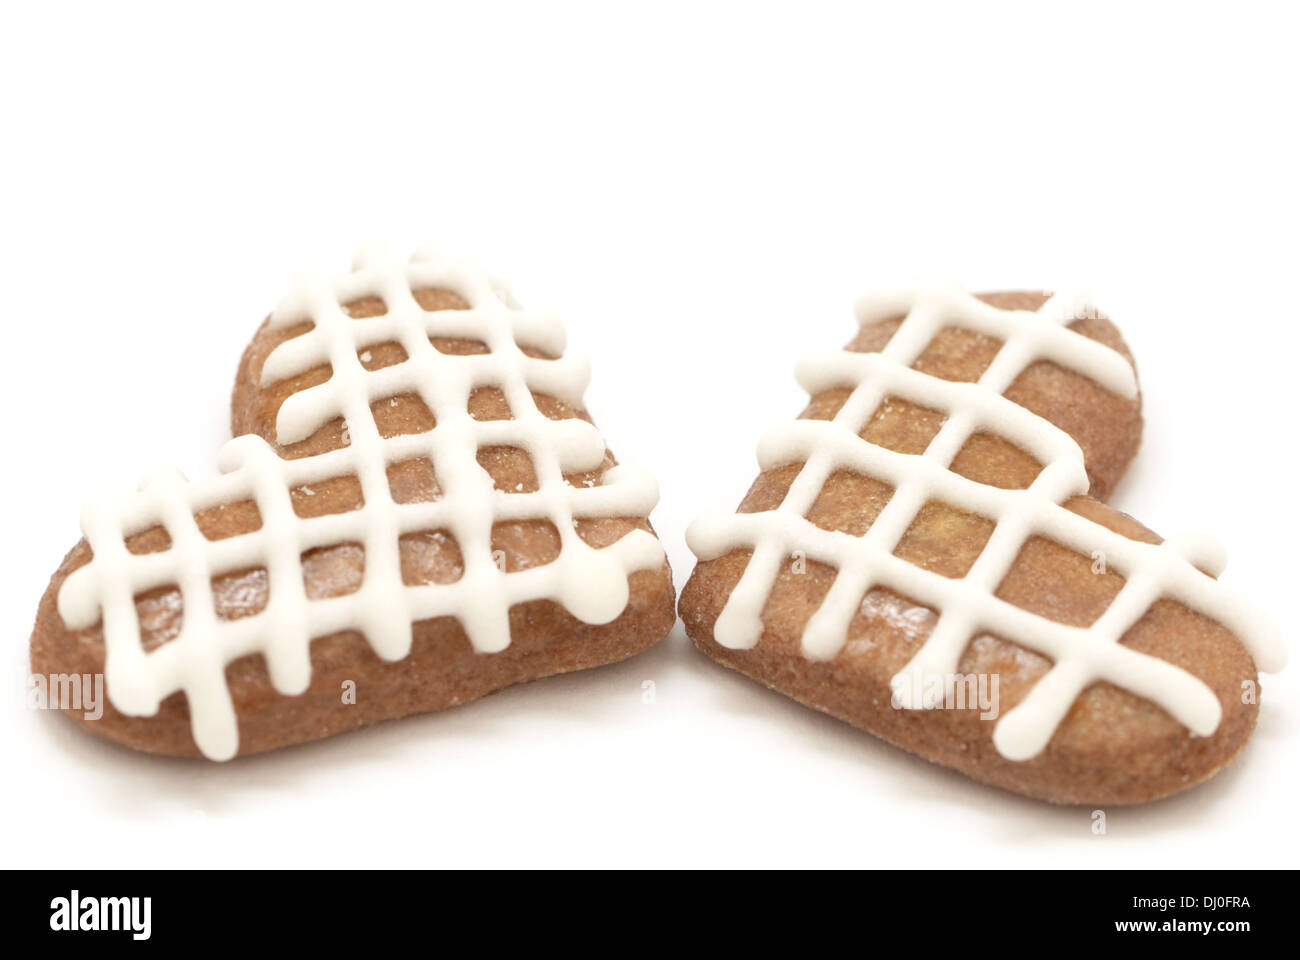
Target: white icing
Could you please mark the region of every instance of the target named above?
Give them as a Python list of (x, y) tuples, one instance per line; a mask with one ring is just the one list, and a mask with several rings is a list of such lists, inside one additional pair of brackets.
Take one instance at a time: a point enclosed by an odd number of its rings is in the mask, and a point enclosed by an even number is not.
[[(360, 252), (352, 272), (335, 281), (305, 274), (269, 319), (272, 329), (312, 320), (312, 329), (277, 346), (265, 360), (262, 383), (271, 383), (326, 363), (333, 367), (329, 380), (289, 396), (278, 412), (276, 431), (281, 446), (300, 441), (340, 415), (345, 421), (345, 447), (313, 457), (283, 460), (260, 436), (238, 436), (218, 454), (222, 476), (191, 485), (174, 470), (147, 475), (136, 494), (90, 498), (82, 511), (82, 528), (94, 559), (68, 576), (59, 594), (59, 612), (70, 629), (90, 628), (102, 615), (108, 695), (119, 711), (130, 716), (151, 716), (171, 692), (186, 693), (197, 747), (212, 759), (230, 758), (239, 749), (236, 718), (224, 674), (227, 663), (252, 653), (264, 653), (273, 685), (283, 695), (301, 694), (310, 684), (309, 640), (340, 631), (358, 629), (381, 657), (392, 662), (408, 655), (413, 622), (441, 616), (457, 617), (477, 652), (501, 652), (510, 642), (508, 611), (514, 604), (545, 598), (557, 601), (584, 623), (607, 623), (627, 606), (629, 573), (661, 564), (664, 551), (655, 537), (638, 529), (605, 548), (592, 548), (574, 531), (577, 518), (648, 515), (658, 498), (652, 477), (625, 465), (607, 470), (597, 485), (571, 486), (562, 477), (600, 468), (606, 449), (597, 428), (582, 419), (550, 420), (538, 410), (531, 392), (550, 394), (579, 406), (589, 377), (585, 361), (564, 353), (564, 330), (552, 315), (523, 312), (503, 288), (469, 265), (424, 250), (404, 264), (376, 246)], [(448, 530), (460, 547), (464, 574), (454, 583), (407, 586), (402, 580), (397, 539), (406, 532)], [(366, 560), (361, 588), (346, 596), (308, 600), (299, 557), (309, 549), (347, 542), (363, 543)], [(560, 536), (561, 550), (554, 562), (505, 574), (492, 557), (491, 527), (499, 521), (549, 519)], [(268, 606), (257, 614), (226, 622), (216, 617), (210, 580), (250, 566), (268, 570)], [(184, 621), (178, 637), (149, 652), (143, 650), (134, 596), (171, 583), (180, 586)], [(291, 506), (290, 489), (349, 474), (359, 478), (365, 506), (354, 511), (304, 519)], [(369, 409), (374, 401), (406, 393), (418, 394), (436, 418), (434, 430), (382, 439)], [(529, 455), (538, 481), (535, 492), (500, 493), (475, 457), (481, 446), (519, 447)], [(435, 502), (397, 504), (391, 496), (385, 467), (414, 457), (431, 459), (442, 494)], [(201, 509), (247, 499), (255, 500), (263, 523), (257, 531), (217, 541), (206, 540), (193, 517)], [(478, 422), (466, 411), (470, 393), (480, 386), (502, 390), (514, 419)], [(411, 293), (420, 288), (445, 288), (465, 298), (470, 310), (423, 311)], [(161, 553), (129, 554), (123, 538), (159, 524), (167, 530), (172, 546)], [(366, 371), (359, 350), (387, 341), (400, 342), (408, 359), (380, 370)], [(432, 336), (482, 341), (491, 352), (465, 356), (440, 353), (429, 341)], [(354, 319), (340, 305), (367, 296), (382, 297), (388, 311), (378, 318)], [(536, 348), (559, 359), (530, 358), (522, 347)]]
[[(1158, 598), (1171, 597), (1223, 624), (1243, 642), (1262, 671), (1277, 672), (1286, 660), (1285, 648), (1278, 631), (1235, 592), (1213, 579), (1227, 562), (1222, 548), (1209, 538), (1173, 538), (1157, 546), (1131, 540), (1063, 508), (1064, 501), (1089, 489), (1082, 451), (1069, 434), (1003, 396), (1018, 376), (1037, 360), (1050, 360), (1128, 398), (1137, 394), (1135, 373), (1122, 355), (1066, 327), (1092, 309), (1083, 298), (1055, 295), (1036, 312), (997, 309), (956, 288), (938, 287), (898, 295), (863, 298), (858, 305), (859, 324), (907, 316), (882, 353), (828, 352), (799, 364), (797, 378), (810, 393), (845, 385), (853, 391), (833, 420), (797, 420), (768, 433), (757, 448), (761, 470), (803, 461), (803, 466), (778, 510), (701, 517), (688, 529), (687, 542), (700, 560), (712, 559), (739, 548), (752, 548), (752, 557), (714, 626), (716, 642), (733, 649), (751, 649), (763, 634), (762, 611), (782, 565), (794, 551), (836, 568), (835, 581), (802, 635), (802, 650), (810, 659), (831, 660), (845, 645), (850, 623), (870, 588), (885, 587), (940, 612), (933, 629), (917, 654), (891, 681), (898, 702), (909, 709), (937, 706), (913, 696), (929, 677), (953, 674), (971, 637), (986, 631), (1051, 657), (1055, 664), (1022, 702), (1000, 719), (993, 735), (999, 753), (1019, 761), (1042, 752), (1075, 699), (1089, 685), (1102, 679), (1157, 703), (1197, 735), (1211, 735), (1220, 722), (1220, 701), (1204, 682), (1174, 665), (1123, 646), (1118, 642)], [(994, 595), (1026, 541), (1038, 534), (1090, 557), (1098, 550), (1127, 581), (1104, 614), (1088, 628), (1067, 626), (1019, 608)], [(965, 577), (951, 580), (893, 555), (898, 543), (926, 502), (937, 500), (996, 521), (993, 534)], [(824, 530), (805, 519), (829, 475), (840, 469), (871, 475), (895, 487), (888, 503), (863, 536)], [(1044, 467), (1028, 489), (1008, 490), (980, 484), (948, 470), (966, 440), (980, 430), (999, 435), (1034, 456)], [(948, 326), (980, 331), (1004, 343), (978, 383), (948, 382), (911, 368), (935, 335)], [(947, 418), (923, 455), (904, 455), (869, 443), (857, 434), (883, 401), (895, 396), (944, 413)]]

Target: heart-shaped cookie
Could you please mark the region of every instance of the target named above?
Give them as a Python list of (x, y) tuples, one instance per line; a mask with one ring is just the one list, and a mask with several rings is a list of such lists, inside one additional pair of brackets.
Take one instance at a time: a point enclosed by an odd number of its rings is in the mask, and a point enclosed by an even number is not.
[(581, 405), (589, 373), (584, 361), (564, 352), (564, 329), (553, 316), (522, 311), (500, 284), (452, 258), (425, 251), (403, 264), (378, 247), (360, 253), (352, 272), (335, 281), (308, 274), (263, 325), (243, 356), (231, 401), (234, 438), (220, 452), (221, 477), (191, 485), (173, 471), (148, 476), (137, 493), (91, 499), (81, 514), (85, 539), (67, 555), (42, 599), (30, 647), (36, 677), (104, 675), (108, 702), (101, 717), (66, 710), (95, 733), (150, 752), (223, 759), (332, 735), (372, 722), (458, 705), (514, 683), (621, 660), (662, 639), (674, 623), (672, 577), (647, 518), (658, 497), (652, 477), (615, 463)]
[(1280, 636), (1262, 617), (1215, 579), (1225, 562), (1212, 540), (1160, 538), (1103, 502), (1135, 452), (1141, 427), (1139, 391), (1131, 358), (1114, 326), (1081, 298), (1026, 293), (973, 296), (947, 287), (866, 299), (858, 304), (859, 333), (844, 349), (805, 361), (798, 374), (813, 399), (800, 419), (767, 435), (758, 449), (761, 472), (736, 514), (700, 518), (687, 534), (699, 562), (682, 594), (679, 613), (701, 651), (784, 694), (979, 780), (1030, 796), (1063, 803), (1134, 803), (1160, 797), (1202, 781), (1231, 760), (1256, 725), (1258, 668), (1275, 673), (1286, 659)]

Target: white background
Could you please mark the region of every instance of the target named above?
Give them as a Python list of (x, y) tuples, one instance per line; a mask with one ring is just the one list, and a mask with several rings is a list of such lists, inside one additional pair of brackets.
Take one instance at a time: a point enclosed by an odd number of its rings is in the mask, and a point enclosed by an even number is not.
[(855, 294), (929, 273), (954, 275), (974, 289), (1085, 287), (1118, 322), (1138, 358), (1146, 399), (1145, 444), (1113, 502), (1160, 532), (1213, 531), (1231, 550), (1225, 579), (1246, 592), (1294, 639), (1298, 216), (1295, 21), (1278, 9), (1237, 3), (1217, 17), (1194, 7), (1076, 4), (1054, 13), (1026, 6), (658, 3), (634, 10), (619, 4), (221, 5), (205, 15), (172, 5), (8, 5), (0, 15), (0, 294), (3, 328), (5, 550), (0, 552), (7, 709), (0, 739), (0, 864), (30, 866), (454, 865), (1227, 866), (1296, 865), (1300, 667), (1265, 680), (1258, 733), (1235, 764), (1205, 787), (1141, 809), (1110, 809), (1106, 836), (1093, 836), (1089, 810), (1052, 808), (971, 783), (766, 691), (694, 653), (679, 627), (653, 651), (619, 666), (519, 687), (467, 706), (225, 766), (154, 759), (91, 739), (61, 717), (17, 707), (32, 616), (48, 576), (77, 537), (78, 501), (93, 486), (129, 484), (156, 462), (206, 477), (227, 431), (227, 395), (241, 349), (304, 262), (343, 270), (358, 242), (380, 234), (401, 250), (430, 238), (466, 252), (511, 281), (524, 304), (562, 313), (573, 345), (595, 360), (589, 404), (616, 454), (652, 467), (663, 493), (655, 518), (681, 587), (693, 564), (682, 531), (703, 507), (733, 507), (753, 476), (756, 438), (804, 403), (790, 372), (797, 355), (848, 340)]

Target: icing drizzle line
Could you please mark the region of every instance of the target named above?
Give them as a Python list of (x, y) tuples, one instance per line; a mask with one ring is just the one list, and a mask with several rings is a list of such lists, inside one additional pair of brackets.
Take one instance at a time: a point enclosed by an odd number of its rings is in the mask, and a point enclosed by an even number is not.
[[(583, 419), (550, 420), (537, 409), (532, 390), (579, 406), (590, 375), (585, 360), (566, 353), (561, 321), (549, 314), (523, 312), (501, 285), (470, 265), (425, 248), (404, 264), (378, 245), (360, 251), (352, 272), (334, 281), (306, 272), (268, 321), (273, 330), (311, 319), (312, 329), (277, 346), (266, 359), (261, 382), (270, 384), (328, 362), (331, 379), (287, 397), (277, 415), (276, 434), (281, 446), (300, 441), (337, 416), (346, 420), (346, 446), (316, 456), (284, 460), (260, 436), (238, 436), (223, 446), (217, 462), (223, 475), (192, 485), (173, 469), (151, 473), (134, 494), (92, 496), (84, 506), (80, 524), (95, 556), (64, 581), (57, 602), (67, 627), (82, 630), (103, 617), (107, 693), (118, 710), (129, 716), (154, 715), (165, 696), (180, 690), (187, 695), (196, 745), (211, 759), (229, 759), (238, 749), (238, 724), (224, 673), (227, 663), (253, 653), (264, 654), (274, 688), (285, 695), (302, 694), (311, 683), (310, 639), (358, 629), (380, 657), (393, 662), (409, 654), (413, 622), (441, 616), (457, 617), (477, 652), (500, 652), (510, 644), (509, 608), (527, 600), (553, 598), (584, 623), (609, 623), (629, 601), (628, 574), (661, 564), (664, 552), (656, 537), (636, 529), (606, 548), (591, 548), (575, 531), (576, 518), (648, 515), (659, 495), (649, 474), (625, 465), (608, 469), (597, 486), (576, 489), (563, 475), (594, 470), (602, 464), (606, 448), (598, 430)], [(491, 528), (498, 521), (549, 519), (561, 538), (560, 556), (548, 564), (506, 574), (492, 556)], [(405, 532), (449, 530), (460, 547), (463, 575), (453, 583), (404, 585), (397, 543)], [(299, 559), (305, 550), (347, 542), (362, 542), (365, 553), (363, 584), (352, 594), (309, 601)], [(216, 618), (211, 578), (250, 567), (267, 568), (268, 605), (255, 615), (227, 621)], [(179, 636), (146, 653), (133, 597), (155, 587), (178, 585), (184, 610)], [(358, 477), (365, 505), (354, 511), (303, 519), (293, 511), (290, 489), (348, 474)], [(416, 393), (434, 414), (435, 426), (425, 433), (381, 437), (369, 407), (374, 400)], [(475, 458), (480, 447), (520, 447), (533, 461), (537, 491), (502, 494)], [(398, 504), (392, 498), (385, 468), (413, 457), (432, 460), (442, 493), (436, 501)], [(247, 499), (255, 501), (263, 523), (256, 531), (214, 542), (203, 536), (193, 516), (205, 508)], [(502, 390), (514, 419), (478, 422), (467, 413), (470, 392), (486, 385)], [(388, 340), (402, 344), (408, 359), (373, 371), (365, 370), (357, 351)], [(126, 550), (125, 538), (156, 525), (165, 527), (172, 545), (164, 552), (136, 555)], [(423, 288), (445, 288), (462, 296), (471, 309), (424, 311), (411, 292)], [(431, 336), (483, 341), (488, 354), (444, 355), (431, 344)], [(341, 305), (366, 296), (382, 297), (388, 311), (381, 316), (354, 320)], [(523, 349), (531, 346), (559, 359), (530, 358)]]
[[(1054, 665), (1021, 702), (999, 720), (992, 738), (1000, 754), (1021, 761), (1041, 753), (1080, 692), (1102, 679), (1159, 704), (1196, 735), (1209, 736), (1222, 717), (1218, 698), (1200, 679), (1165, 661), (1118, 644), (1156, 599), (1170, 596), (1220, 622), (1243, 642), (1262, 671), (1277, 672), (1286, 660), (1285, 647), (1277, 630), (1239, 595), (1197, 568), (1217, 576), (1227, 560), (1221, 547), (1209, 538), (1177, 537), (1156, 545), (1134, 541), (1063, 508), (1064, 501), (1089, 489), (1082, 450), (1064, 430), (1002, 396), (1018, 376), (1037, 360), (1050, 360), (1126, 397), (1137, 395), (1133, 368), (1120, 354), (1066, 327), (1092, 308), (1084, 297), (1054, 295), (1037, 311), (998, 309), (955, 287), (934, 287), (895, 295), (863, 297), (856, 308), (860, 326), (899, 315), (906, 318), (881, 353), (827, 352), (801, 362), (796, 376), (811, 395), (836, 386), (852, 387), (852, 393), (832, 421), (802, 419), (780, 426), (761, 440), (757, 457), (762, 471), (799, 461), (804, 464), (779, 508), (767, 512), (702, 516), (687, 531), (688, 546), (703, 561), (746, 547), (753, 555), (714, 626), (716, 642), (733, 649), (751, 649), (763, 635), (762, 611), (783, 563), (796, 550), (836, 568), (835, 582), (804, 630), (801, 649), (809, 659), (828, 660), (840, 653), (861, 600), (872, 587), (886, 587), (939, 612), (938, 620), (922, 647), (891, 681), (896, 702), (911, 710), (937, 707), (937, 687), (926, 679), (954, 674), (968, 642), (979, 633), (993, 633), (1052, 658)], [(1127, 578), (1106, 612), (1087, 628), (1067, 626), (1010, 604), (994, 595), (1026, 541), (1039, 534), (1088, 556), (1102, 549), (1108, 565)], [(963, 579), (949, 579), (893, 555), (898, 543), (924, 504), (934, 498), (997, 523), (984, 549)], [(805, 519), (826, 480), (838, 468), (888, 481), (895, 492), (863, 536), (824, 530)], [(1028, 489), (1000, 489), (951, 473), (949, 465), (968, 439), (979, 430), (1001, 436), (1034, 456), (1044, 467)], [(934, 337), (945, 327), (965, 328), (999, 339), (1004, 344), (977, 383), (949, 382), (911, 368)], [(947, 418), (923, 455), (900, 454), (861, 439), (858, 431), (890, 395), (942, 412)]]

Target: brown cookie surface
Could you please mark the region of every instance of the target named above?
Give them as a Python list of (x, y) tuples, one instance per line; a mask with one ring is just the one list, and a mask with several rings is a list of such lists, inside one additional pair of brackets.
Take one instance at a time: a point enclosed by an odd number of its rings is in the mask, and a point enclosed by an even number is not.
[[(921, 651), (941, 612), (881, 585), (868, 589), (848, 626), (846, 642), (830, 660), (806, 656), (801, 637), (836, 582), (837, 570), (811, 556), (781, 564), (761, 613), (761, 635), (748, 650), (724, 646), (715, 638), (715, 626), (754, 553), (740, 547), (699, 563), (682, 593), (680, 609), (688, 634), (703, 653), (768, 686), (930, 760), (990, 784), (1057, 803), (1125, 804), (1155, 799), (1203, 781), (1229, 762), (1254, 729), (1258, 705), (1242, 692), (1259, 686), (1255, 663), (1238, 638), (1217, 622), (1172, 598), (1159, 598), (1120, 639), (1121, 645), (1176, 665), (1205, 683), (1219, 702), (1222, 716), (1211, 736), (1196, 736), (1154, 702), (1104, 680), (1090, 684), (1075, 699), (1044, 749), (1031, 759), (1009, 760), (993, 744), (996, 721), (1020, 704), (1054, 666), (1049, 656), (981, 630), (969, 637), (957, 666), (958, 679), (996, 678), (996, 716), (984, 716), (973, 684), (963, 707), (923, 710), (898, 708), (890, 682)], [(1041, 359), (1028, 365), (1003, 395), (1069, 433), (1082, 449), (1091, 495), (1070, 497), (1064, 508), (1129, 539), (1157, 544), (1160, 539), (1130, 517), (1103, 504), (1135, 453), (1141, 430), (1140, 399), (1118, 396), (1078, 373)], [(1126, 582), (1118, 572), (1044, 536), (1028, 537), (995, 591), (997, 598), (1057, 623), (1086, 628), (1103, 615)], [(995, 532), (994, 520), (933, 500), (919, 509), (894, 549), (894, 556), (956, 581), (966, 575)], [(869, 530), (895, 491), (886, 481), (847, 468), (829, 474), (805, 518), (818, 527), (860, 537)], [(975, 432), (950, 461), (951, 472), (1001, 489), (1026, 489), (1044, 465), (995, 432)], [(920, 352), (912, 368), (951, 382), (976, 382), (995, 359), (1003, 343), (982, 333), (948, 326)], [(902, 454), (922, 455), (945, 421), (947, 414), (888, 396), (866, 420), (861, 438)], [(765, 470), (755, 481), (737, 512), (776, 511), (805, 465), (803, 460)], [(902, 316), (866, 323), (845, 349), (856, 354), (883, 351), (902, 324)], [(1114, 325), (1098, 314), (1071, 322), (1070, 328), (1131, 358)], [(801, 419), (828, 420), (847, 402), (850, 387), (815, 391)], [(1005, 309), (1037, 310), (1048, 298), (1031, 292), (980, 296), (988, 304)]]
[[(348, 629), (314, 637), (310, 643), (310, 685), (296, 696), (278, 692), (263, 652), (236, 657), (225, 666), (225, 678), (238, 726), (238, 754), (245, 755), (328, 736), (375, 722), (463, 704), (511, 684), (614, 662), (634, 655), (661, 639), (674, 624), (674, 591), (667, 562), (628, 573), (628, 600), (621, 614), (606, 623), (584, 623), (557, 600), (541, 597), (513, 604), (508, 611), (509, 643), (499, 652), (477, 652), (457, 616), (441, 616), (413, 622), (410, 652), (396, 661), (380, 658), (362, 630)], [(317, 457), (350, 444), (344, 418), (330, 419), (301, 440), (280, 445), (275, 421), (287, 399), (331, 380), (328, 362), (265, 384), (262, 370), (273, 349), (312, 330), (312, 322), (276, 326), (268, 320), (254, 337), (240, 364), (232, 398), (232, 433), (260, 435), (285, 460)], [(84, 539), (65, 557), (41, 601), (31, 642), (31, 669), (39, 676), (104, 673), (106, 652), (103, 622), (69, 630), (59, 612), (59, 592), (69, 576), (92, 561), (92, 550)], [(66, 711), (91, 732), (148, 752), (184, 756), (201, 755), (191, 730), (191, 708), (184, 691), (170, 693), (153, 716), (127, 716), (113, 703), (112, 677), (102, 717), (88, 720), (79, 709)], [(363, 586), (367, 558), (362, 543), (341, 542), (312, 547), (299, 557), (303, 592), (308, 603), (349, 596)], [(491, 525), (492, 559), (505, 575), (537, 570), (558, 560), (562, 538), (550, 519), (512, 518)], [(447, 529), (403, 532), (396, 546), (403, 585), (455, 584), (467, 572), (461, 546)], [(273, 588), (266, 564), (222, 572), (209, 581), (217, 621), (227, 624), (265, 612)], [(179, 637), (187, 616), (181, 589), (171, 584), (137, 594), (134, 603), (142, 648), (153, 652)], [(364, 506), (363, 486), (355, 474), (295, 485), (288, 493), (294, 516), (305, 519), (350, 513)], [(369, 407), (380, 438), (425, 434), (436, 427), (432, 411), (416, 392), (406, 392), (377, 399)], [(538, 490), (537, 471), (525, 450), (490, 445), (477, 450), (478, 463), (502, 497)], [(394, 504), (420, 504), (443, 499), (436, 462), (429, 456), (385, 464), (389, 493)], [(264, 521), (254, 500), (244, 498), (199, 509), (192, 516), (204, 538), (214, 543), (259, 531)], [(578, 537), (593, 548), (605, 548), (637, 530), (654, 535), (646, 516), (580, 516), (572, 521)], [(502, 389), (483, 385), (469, 394), (468, 411), (473, 421), (510, 420), (513, 414)], [(357, 359), (366, 372), (397, 366), (408, 356), (396, 339), (363, 344)], [(126, 549), (134, 556), (165, 552), (174, 546), (165, 526), (157, 524), (126, 536)], [(443, 288), (410, 290), (422, 311), (459, 311), (471, 306), (459, 293)], [(538, 410), (549, 420), (590, 419), (582, 406), (529, 389)], [(483, 342), (463, 337), (430, 336), (432, 347), (446, 356), (479, 356), (490, 352)], [(563, 477), (575, 489), (597, 488), (616, 462), (607, 450), (599, 467)], [(347, 300), (342, 309), (358, 321), (385, 315), (384, 300), (368, 295)], [(523, 346), (528, 357), (554, 358), (548, 351)]]

